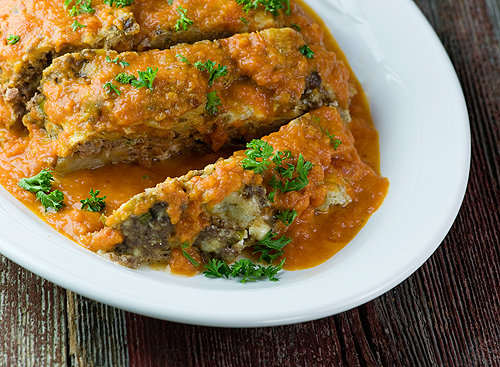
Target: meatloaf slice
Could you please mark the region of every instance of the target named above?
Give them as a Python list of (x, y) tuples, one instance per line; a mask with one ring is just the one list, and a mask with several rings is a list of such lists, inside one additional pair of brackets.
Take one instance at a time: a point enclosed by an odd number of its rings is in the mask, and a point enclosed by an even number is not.
[[(308, 184), (298, 191), (278, 192), (272, 196), (272, 180), (278, 177), (276, 166), (272, 164), (260, 174), (244, 166), (245, 151), (236, 152), (232, 157), (217, 162), (201, 171), (193, 171), (180, 178), (171, 178), (153, 188), (135, 196), (108, 217), (105, 222), (107, 228), (93, 234), (86, 245), (97, 250), (107, 250), (106, 257), (121, 264), (131, 267), (160, 262), (168, 263), (172, 249), (188, 244), (198, 250), (205, 259), (216, 258), (232, 261), (247, 247), (255, 244), (272, 231), (278, 235), (286, 229), (285, 223), (275, 218), (277, 214), (286, 210), (296, 210), (299, 219), (303, 213), (308, 215), (312, 212), (327, 212), (334, 205), (347, 206), (351, 201), (352, 194), (349, 181), (355, 165), (362, 164), (354, 147), (354, 140), (336, 108), (324, 107), (293, 121), (276, 132), (261, 139), (273, 147), (275, 153), (288, 151), (292, 154), (282, 162), (282, 167), (297, 166), (301, 156), (313, 166), (307, 173)], [(292, 178), (298, 177), (296, 171)]]
[[(165, 49), (179, 43), (192, 43), (203, 40), (212, 40), (229, 37), (238, 33), (248, 33), (271, 28), (280, 28), (293, 25), (302, 32), (304, 37), (309, 44), (322, 44), (323, 36), (321, 28), (310, 20), (302, 8), (292, 0), (288, 6), (284, 0), (280, 5), (284, 7), (276, 12), (266, 11), (265, 5), (257, 4), (255, 8), (246, 10), (244, 3), (239, 5), (237, 1), (217, 0), (181, 0), (165, 1), (135, 0), (131, 8), (140, 27), (140, 31), (133, 37), (133, 45), (126, 43), (119, 45), (118, 49), (125, 51), (132, 49), (136, 51), (145, 51), (151, 49)], [(186, 24), (186, 29), (176, 27), (184, 10), (186, 18), (193, 24)]]
[[(168, 50), (118, 54), (114, 51), (88, 50), (58, 58), (44, 72), (39, 94), (30, 102), (30, 110), (24, 120), (25, 124), (34, 123), (42, 125), (57, 145), (58, 160), (54, 168), (62, 173), (78, 169), (95, 167), (116, 162), (148, 162), (154, 159), (162, 159), (202, 143), (216, 150), (229, 140), (260, 137), (308, 111), (324, 105), (335, 105), (347, 109), (349, 96), (348, 85), (349, 73), (335, 55), (318, 46), (311, 46), (315, 56), (309, 59), (299, 50), (305, 43), (301, 35), (291, 28), (265, 30), (257, 33), (243, 34), (212, 42), (204, 41), (192, 45), (180, 44)], [(138, 87), (117, 81), (116, 76), (123, 72), (135, 78), (149, 68), (158, 71), (151, 87)], [(213, 62), (218, 69), (227, 68), (212, 82), (209, 73), (199, 65)], [(128, 66), (120, 66), (118, 60), (126, 62)], [(110, 88), (108, 83), (112, 83), (116, 89)]]
[[(139, 28), (131, 11), (127, 8), (110, 7), (101, 0), (95, 0), (89, 1), (91, 8), (86, 12), (81, 11), (81, 2), (72, 1), (66, 10), (63, 1), (39, 0), (3, 0), (0, 5), (0, 96), (5, 104), (10, 105), (15, 114), (11, 118), (2, 121), (5, 126), (10, 128), (21, 120), (24, 111), (24, 106), (34, 95), (43, 71), (50, 63), (53, 58), (65, 53), (90, 48), (112, 48), (122, 41), (138, 32)], [(76, 5), (78, 15), (71, 16), (70, 9)], [(20, 39), (14, 43), (8, 41), (9, 36), (16, 36)]]

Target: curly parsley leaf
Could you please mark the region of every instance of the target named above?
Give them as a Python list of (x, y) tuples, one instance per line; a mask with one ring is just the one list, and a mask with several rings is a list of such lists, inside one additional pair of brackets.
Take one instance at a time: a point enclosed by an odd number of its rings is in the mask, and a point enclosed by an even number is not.
[(180, 6), (175, 10), (179, 13), (180, 17), (179, 19), (174, 27), (174, 29), (178, 32), (182, 30), (186, 32), (193, 23), (194, 22), (187, 18), (187, 9), (185, 9), (181, 6)]
[(134, 1), (135, 0), (104, 0), (104, 3), (110, 6), (111, 8), (115, 3), (117, 8), (121, 8), (132, 5)]
[(180, 54), (177, 54), (176, 57), (179, 58), (179, 62), (180, 61), (187, 64), (187, 65), (191, 65), (189, 61), (188, 61), (186, 57)]
[(157, 73), (159, 69), (158, 68), (154, 69), (149, 67), (144, 71), (138, 71), (138, 78), (133, 75), (129, 75), (126, 73), (121, 73), (115, 76), (115, 80), (123, 84), (130, 84), (137, 89), (142, 88), (140, 87), (145, 87), (151, 90), (153, 89), (153, 83), (156, 77)]
[(6, 40), (8, 45), (13, 45), (19, 42), (20, 41), (20, 37), (16, 35), (9, 35)]
[(222, 260), (213, 258), (206, 264), (203, 266), (208, 270), (204, 271), (205, 276), (209, 277), (226, 278), (228, 279), (231, 272), (231, 270), (229, 266)]
[(325, 135), (327, 135), (331, 142), (334, 146), (334, 150), (336, 150), (342, 142), (342, 141), (336, 138), (335, 139), (335, 135), (330, 134), (328, 130), (329, 129), (323, 129), (321, 126), (320, 129)]
[(125, 73), (119, 73), (119, 74), (115, 76), (115, 80), (123, 84), (130, 84), (133, 80), (137, 80), (136, 79), (134, 75), (129, 75)]
[(262, 5), (265, 9), (266, 12), (269, 11), (275, 16), (279, 16), (279, 9), (286, 9), (285, 14), (289, 16), (291, 11), (290, 4), (290, 0), (284, 0), (286, 1), (280, 0), (237, 0), (237, 4), (243, 5), (243, 9), (247, 14), (252, 9), (257, 9), (259, 5)]
[(121, 92), (116, 85), (115, 85), (110, 82), (108, 82), (103, 85), (103, 89), (107, 90), (106, 91), (106, 93), (111, 93), (109, 92), (114, 91), (116, 94), (121, 95)]
[(208, 60), (204, 63), (203, 63), (199, 61), (194, 64), (195, 67), (201, 71), (205, 70), (209, 72), (209, 81), (208, 85), (211, 87), (216, 79), (223, 76), (227, 75), (227, 66), (221, 66), (219, 63), (218, 65), (214, 62), (210, 60)]
[(304, 55), (307, 58), (312, 59), (314, 58), (314, 54), (313, 50), (312, 50), (307, 46), (309, 45), (304, 45), (299, 48), (300, 53)]
[(122, 60), (120, 62), (118, 55), (115, 59), (111, 59), (108, 54), (106, 57), (106, 61), (109, 63), (113, 63), (118, 64), (124, 68), (130, 65), (129, 63)]
[(296, 210), (291, 210), (287, 209), (286, 211), (281, 211), (274, 216), (279, 220), (280, 220), (287, 226), (291, 225), (296, 217), (298, 216), (298, 212), (297, 214)]
[(207, 93), (207, 103), (205, 107), (205, 110), (209, 112), (211, 114), (217, 114), (219, 111), (217, 107), (218, 106), (222, 105), (220, 98), (217, 95), (217, 91), (213, 91), (209, 93)]
[(265, 141), (255, 139), (248, 143), (247, 144), (247, 148), (251, 148), (245, 151), (246, 158), (241, 161), (243, 169), (251, 170), (258, 174), (263, 173), (268, 167), (272, 163), (268, 160), (273, 156), (273, 147)]
[(71, 26), (71, 29), (72, 27), (73, 31), (76, 31), (77, 29), (86, 27), (88, 26), (80, 24), (76, 19)]
[(277, 273), (281, 270), (285, 262), (284, 258), (278, 266), (268, 265), (270, 266), (265, 266), (254, 264), (250, 259), (242, 259), (229, 266), (224, 261), (217, 259), (211, 259), (208, 264), (203, 266), (207, 269), (204, 273), (206, 277), (231, 278), (242, 277), (241, 283), (245, 283), (248, 281), (254, 282), (266, 276), (271, 281), (279, 281), (276, 277)]
[[(82, 13), (88, 13), (90, 14), (95, 13), (95, 9), (92, 8), (91, 4), (91, 0), (76, 0), (75, 4), (69, 11), (70, 16), (74, 17), (79, 15)], [(72, 0), (64, 0), (64, 6), (67, 10), (69, 6), (72, 2)]]
[(90, 198), (87, 198), (83, 200), (80, 200), (81, 204), (82, 204), (81, 209), (93, 212), (99, 212), (103, 210), (106, 206), (105, 200), (107, 196), (101, 197), (102, 198), (96, 197), (100, 194), (100, 190), (96, 190), (90, 189)]
[(59, 190), (55, 190), (49, 193), (47, 193), (39, 190), (36, 194), (37, 199), (39, 199), (46, 211), (52, 207), (57, 212), (65, 206), (63, 203), (64, 198), (64, 194)]
[(138, 78), (130, 82), (134, 87), (138, 89), (142, 87), (146, 87), (150, 89), (151, 91), (153, 88), (153, 83), (158, 71), (158, 68), (154, 69), (150, 67), (149, 67), (144, 71), (138, 71)]
[(45, 192), (50, 191), (54, 179), (52, 175), (52, 171), (47, 169), (42, 169), (38, 174), (30, 178), (24, 178), (19, 181), (18, 185), (22, 188), (33, 193), (36, 193), (40, 191)]
[(276, 234), (271, 230), (270, 230), (262, 240), (258, 241), (257, 245), (254, 246), (254, 250), (253, 254), (261, 253), (258, 262), (262, 262), (263, 261), (269, 264), (283, 254), (284, 252), (283, 248), (290, 243), (292, 239), (285, 236), (278, 238)]
[(301, 32), (301, 28), (300, 25), (293, 23), (292, 23), (289, 25), (297, 31), (297, 32)]

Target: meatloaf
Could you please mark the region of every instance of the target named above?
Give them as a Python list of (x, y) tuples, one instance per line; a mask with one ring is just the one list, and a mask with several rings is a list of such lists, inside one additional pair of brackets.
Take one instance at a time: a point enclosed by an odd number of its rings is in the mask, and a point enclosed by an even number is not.
[[(131, 7), (141, 31), (134, 36), (132, 48), (137, 51), (143, 51), (151, 49), (164, 49), (178, 43), (192, 43), (203, 40), (211, 40), (228, 37), (238, 33), (248, 33), (271, 28), (279, 28), (292, 25), (301, 31), (306, 40), (310, 44), (322, 44), (323, 36), (321, 28), (310, 20), (304, 11), (292, 0), (288, 6), (286, 1), (281, 2), (282, 9), (275, 12), (267, 11), (263, 4), (258, 4), (253, 8), (246, 10), (244, 4), (240, 4), (235, 0), (230, 1), (224, 0), (182, 0), (164, 1), (136, 0)], [(192, 23), (180, 31), (175, 28), (181, 16), (179, 6), (185, 9), (185, 15)], [(119, 46), (122, 51), (128, 51), (131, 46), (126, 43)]]
[[(101, 0), (92, 0), (90, 8), (83, 8), (89, 11), (82, 11), (80, 6), (75, 0), (65, 8), (64, 1), (34, 0), (1, 0), (0, 8), (0, 96), (10, 108), (12, 113), (11, 119), (2, 121), (5, 126), (10, 127), (20, 120), (24, 112), (24, 106), (36, 91), (43, 69), (48, 66), (53, 58), (64, 53), (90, 48), (111, 48), (139, 31), (139, 27), (136, 22), (133, 13), (127, 8), (110, 7)], [(73, 17), (70, 12), (74, 5), (77, 10)], [(9, 36), (19, 37), (18, 41), (14, 43)], [(74, 26), (76, 20), (81, 26)]]
[(188, 245), (198, 250), (205, 259), (216, 258), (231, 262), (247, 247), (254, 245), (270, 233), (278, 235), (289, 225), (277, 219), (276, 215), (281, 212), (295, 210), (298, 218), (311, 212), (327, 212), (334, 206), (345, 206), (349, 204), (353, 195), (350, 183), (355, 165), (364, 165), (357, 155), (353, 138), (337, 109), (330, 107), (324, 107), (292, 121), (277, 132), (261, 139), (272, 147), (274, 152), (290, 152), (281, 164), (283, 168), (293, 165), (297, 168), (291, 179), (297, 178), (299, 161), (303, 160), (304, 166), (311, 165), (306, 174), (308, 184), (298, 191), (277, 191), (272, 195), (272, 181), (284, 179), (278, 172), (277, 165), (272, 164), (262, 172), (258, 173), (244, 164), (249, 151), (239, 151), (226, 160), (222, 159), (200, 171), (192, 171), (180, 178), (170, 178), (155, 187), (133, 197), (105, 220), (106, 228), (87, 239), (87, 246), (100, 250), (108, 258), (123, 265), (131, 267), (154, 263), (168, 263), (172, 249)]
[[(128, 6), (109, 5), (100, 0), (72, 0), (65, 7), (65, 1), (33, 0), (1, 0), (0, 8), (0, 104), (5, 105), (1, 123), (10, 129), (20, 121), (25, 111), (25, 104), (33, 97), (44, 69), (50, 65), (52, 59), (67, 53), (87, 49), (111, 49), (121, 51), (142, 51), (152, 49), (164, 49), (181, 42), (192, 43), (197, 41), (228, 37), (236, 33), (252, 32), (273, 27), (293, 26), (301, 30), (306, 41), (310, 44), (322, 45), (323, 35), (319, 26), (309, 20), (304, 11), (292, 1), (290, 5), (290, 12), (286, 6), (275, 15), (260, 5), (246, 12), (244, 6), (234, 1), (179, 0), (169, 1), (135, 0)], [(178, 23), (182, 13), (189, 22), (185, 27)], [(18, 36), (19, 40), (12, 45), (8, 40), (8, 36)]]
[[(209, 145), (216, 151), (226, 142), (243, 137), (248, 140), (276, 130), (280, 126), (310, 110), (325, 105), (334, 105), (344, 110), (346, 119), (349, 100), (348, 71), (335, 55), (319, 46), (309, 46), (315, 55), (306, 57), (300, 49), (307, 44), (300, 34), (288, 27), (247, 34), (239, 34), (226, 39), (199, 42), (193, 45), (181, 44), (164, 51), (154, 50), (141, 53), (129, 52), (119, 54), (113, 51), (87, 50), (57, 58), (44, 72), (39, 94), (30, 102), (30, 109), (24, 120), (25, 124), (34, 123), (43, 126), (56, 145), (58, 158), (55, 169), (62, 173), (78, 169), (96, 167), (113, 162), (137, 162), (146, 163), (154, 159), (163, 159), (199, 144)], [(122, 73), (137, 79), (140, 72), (158, 70), (150, 87), (139, 87), (117, 81), (117, 76)], [(212, 63), (212, 69), (225, 70), (216, 79), (200, 64)], [(126, 62), (128, 66), (119, 65), (118, 60)]]

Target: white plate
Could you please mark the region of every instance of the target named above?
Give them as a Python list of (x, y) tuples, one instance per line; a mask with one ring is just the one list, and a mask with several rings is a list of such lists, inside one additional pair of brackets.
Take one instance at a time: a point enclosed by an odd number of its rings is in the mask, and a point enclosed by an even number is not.
[(367, 302), (397, 285), (417, 269), (436, 249), (450, 228), (460, 207), (467, 183), (470, 158), (470, 135), (466, 108), (461, 88), (449, 59), (433, 30), (411, 0), (308, 0), (308, 4), (321, 15), (340, 45), (370, 99), (374, 120), (380, 133), (382, 172), (392, 182), (385, 202), (355, 239), (348, 246), (326, 263), (310, 270), (281, 273), (279, 282), (260, 282), (247, 284), (219, 279), (208, 279), (202, 276), (183, 278), (152, 271), (134, 271), (108, 262), (68, 240), (45, 224), (26, 209), (4, 190), (0, 196), (0, 252), (22, 266), (57, 284), (90, 298), (130, 311), (158, 318), (193, 324), (236, 327), (281, 325), (316, 319), (344, 311)]

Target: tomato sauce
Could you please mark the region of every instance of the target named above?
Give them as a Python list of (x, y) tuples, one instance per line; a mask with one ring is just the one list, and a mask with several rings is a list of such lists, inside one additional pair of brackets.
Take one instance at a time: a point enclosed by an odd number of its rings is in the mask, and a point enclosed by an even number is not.
[[(19, 187), (18, 182), (23, 178), (33, 176), (56, 159), (57, 153), (55, 148), (49, 144), (42, 144), (44, 136), (39, 127), (32, 127), (31, 138), (2, 129), (0, 133), (0, 139), (3, 143), (3, 148), (0, 152), (0, 183), (16, 198), (50, 225), (64, 235), (93, 250), (98, 250), (100, 246), (93, 247), (86, 238), (91, 233), (104, 228), (100, 220), (101, 214), (108, 216), (133, 196), (163, 181), (168, 177), (180, 176), (193, 169), (201, 169), (208, 164), (213, 163), (220, 157), (228, 157), (233, 152), (225, 151), (199, 156), (181, 156), (162, 162), (156, 162), (148, 167), (132, 164), (115, 164), (91, 170), (83, 170), (56, 177), (52, 188), (61, 190), (65, 196), (63, 209), (58, 212), (47, 212), (33, 194)], [(297, 220), (282, 233), (294, 239), (286, 248), (284, 256), (286, 260), (285, 269), (290, 270), (306, 269), (317, 265), (329, 259), (355, 237), (374, 211), (380, 206), (388, 190), (388, 181), (379, 175), (380, 162), (378, 136), (371, 118), (367, 100), (359, 83), (351, 72), (350, 85), (358, 90), (351, 103), (350, 110), (352, 119), (349, 128), (355, 139), (355, 146), (361, 159), (374, 170), (360, 167), (360, 177), (354, 190), (353, 202), (345, 208), (336, 207), (326, 214), (316, 214), (311, 210), (305, 210)], [(90, 189), (100, 190), (100, 196), (106, 196), (106, 207), (103, 213), (95, 213), (81, 210), (80, 201), (88, 197)], [(329, 51), (334, 51), (349, 69), (347, 60), (331, 35), (322, 22), (308, 6), (298, 1), (312, 19), (322, 27), (325, 34), (324, 44)], [(173, 272), (192, 276), (197, 271), (178, 248), (173, 254), (170, 265)], [(198, 253), (191, 252), (196, 261), (202, 263)]]

